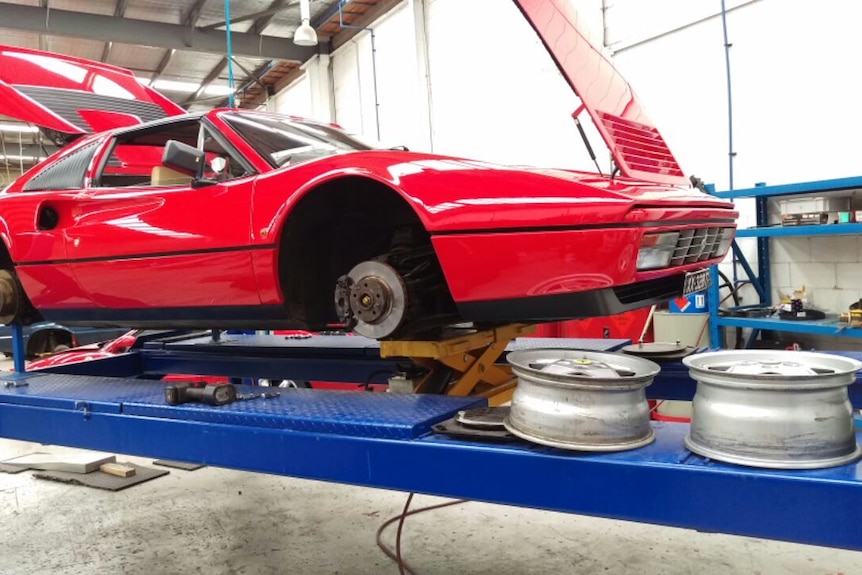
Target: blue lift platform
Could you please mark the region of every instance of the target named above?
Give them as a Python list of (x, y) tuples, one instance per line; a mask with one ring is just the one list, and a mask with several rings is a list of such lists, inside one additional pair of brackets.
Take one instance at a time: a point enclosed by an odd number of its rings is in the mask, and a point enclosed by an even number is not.
[[(142, 338), (132, 351), (118, 356), (34, 372), (8, 374), (0, 379), (0, 437), (192, 462), (236, 469), (429, 494), (824, 546), (862, 550), (862, 462), (824, 470), (788, 471), (756, 469), (720, 463), (692, 454), (683, 446), (688, 424), (654, 422), (657, 440), (644, 448), (618, 453), (576, 453), (522, 442), (492, 443), (435, 433), (434, 426), (455, 416), (460, 410), (486, 405), (484, 398), (287, 388), (276, 398), (241, 401), (218, 407), (196, 404), (166, 405), (161, 373), (223, 374), (239, 378), (284, 378), (364, 383), (382, 381), (404, 358), (383, 358), (377, 342), (357, 337), (323, 336), (300, 340), (255, 335), (197, 336), (163, 334), (156, 338)], [(695, 387), (681, 363), (668, 363), (648, 392), (655, 399), (692, 399)], [(613, 351), (630, 342), (626, 340), (548, 340), (524, 338), (513, 341), (515, 347), (564, 347)], [(851, 400), (856, 408), (862, 406), (862, 384), (851, 385)]]

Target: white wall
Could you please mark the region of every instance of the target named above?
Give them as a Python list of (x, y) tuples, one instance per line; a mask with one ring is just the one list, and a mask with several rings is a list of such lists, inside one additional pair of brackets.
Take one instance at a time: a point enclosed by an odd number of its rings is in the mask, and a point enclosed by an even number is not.
[[(569, 115), (579, 103), (512, 2), (505, 0), (408, 0), (374, 26), (377, 39), (377, 80), (381, 139), (388, 143), (499, 162), (593, 169)], [(860, 138), (862, 114), (857, 112), (856, 62), (862, 51), (862, 4), (851, 0), (804, 1), (800, 0), (728, 0), (727, 22), (731, 53), (734, 124), (734, 184), (736, 188), (859, 175), (862, 171)], [(615, 62), (634, 87), (686, 172), (726, 190), (730, 185), (728, 167), (728, 129), (724, 42), (717, 0), (614, 0), (608, 19)], [(862, 296), (862, 240), (854, 237), (772, 240), (774, 291), (788, 292), (804, 283), (814, 304), (837, 312)], [(366, 31), (331, 56), (335, 120), (352, 131), (376, 136), (370, 40)], [(602, 21), (601, 0), (574, 0), (580, 12), (600, 39)], [(754, 224), (752, 201), (739, 201), (742, 227)], [(589, 136), (605, 170), (609, 156), (594, 129)], [(754, 240), (744, 240), (743, 248), (754, 260)], [(681, 27), (646, 43), (639, 40)], [(424, 35), (428, 44), (416, 47)]]
[[(462, 156), (509, 164), (525, 164), (590, 169), (592, 165), (570, 117), (580, 102), (565, 82), (537, 36), (512, 2), (496, 0), (427, 0), (428, 40), (432, 102), (434, 152)], [(590, 139), (605, 170), (608, 156), (597, 134), (591, 133)]]

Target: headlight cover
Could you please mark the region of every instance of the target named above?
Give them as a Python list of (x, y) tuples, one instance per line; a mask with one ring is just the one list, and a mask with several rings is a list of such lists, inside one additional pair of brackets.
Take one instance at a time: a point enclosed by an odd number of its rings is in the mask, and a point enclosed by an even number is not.
[(675, 250), (680, 236), (679, 232), (666, 232), (664, 233), (655, 233), (645, 234), (642, 238), (640, 248), (638, 253), (637, 270), (640, 271), (664, 268), (668, 266)]

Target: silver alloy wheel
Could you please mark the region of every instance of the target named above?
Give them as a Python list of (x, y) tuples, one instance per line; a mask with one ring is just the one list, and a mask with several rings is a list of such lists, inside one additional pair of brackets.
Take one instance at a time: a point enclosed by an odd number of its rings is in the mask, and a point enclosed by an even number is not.
[(650, 425), (650, 413), (644, 390), (659, 371), (659, 366), (648, 360), (626, 355), (588, 351), (553, 349), (535, 349), (509, 353), (507, 359), (518, 379), (509, 414), (504, 423), (512, 434), (532, 442), (566, 449), (588, 451), (622, 451), (647, 445), (654, 440), (654, 433)]
[(862, 453), (857, 443), (847, 387), (855, 382), (855, 373), (862, 368), (862, 363), (854, 359), (835, 355), (797, 351), (731, 350), (691, 355), (683, 359), (691, 377), (697, 381), (690, 432), (684, 443), (692, 452), (720, 461), (757, 467), (788, 469), (811, 469), (842, 465), (856, 460)]

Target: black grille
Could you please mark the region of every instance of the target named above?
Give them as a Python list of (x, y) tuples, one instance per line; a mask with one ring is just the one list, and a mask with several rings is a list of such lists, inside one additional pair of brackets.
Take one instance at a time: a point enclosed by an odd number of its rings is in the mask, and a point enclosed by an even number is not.
[(702, 227), (681, 230), (678, 240), (669, 264), (672, 267), (709, 260), (716, 257), (721, 241), (722, 227)]
[(630, 304), (650, 300), (660, 300), (664, 301), (681, 295), (683, 290), (684, 274), (677, 275), (649, 280), (621, 286), (613, 288), (615, 294), (618, 300), (623, 304)]
[(24, 191), (79, 189), (83, 187), (85, 174), (100, 141), (96, 141), (83, 147), (76, 151), (52, 163), (30, 179), (24, 187)]
[(134, 115), (140, 118), (141, 122), (146, 122), (167, 117), (166, 112), (155, 104), (151, 103), (75, 90), (22, 85), (16, 85), (15, 88), (55, 114), (89, 134), (92, 130), (79, 114), (77, 110), (99, 110)]

